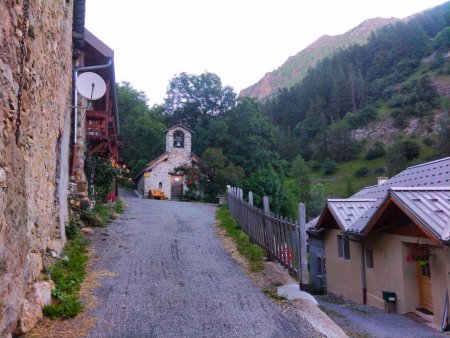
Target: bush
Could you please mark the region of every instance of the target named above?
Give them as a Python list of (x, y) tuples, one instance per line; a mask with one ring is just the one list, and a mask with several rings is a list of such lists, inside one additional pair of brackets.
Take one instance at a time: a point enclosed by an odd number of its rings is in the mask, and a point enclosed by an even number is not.
[(370, 160), (382, 157), (386, 154), (383, 144), (380, 142), (376, 142), (368, 151), (366, 155), (366, 160)]
[(368, 167), (362, 167), (358, 169), (354, 174), (354, 176), (359, 177), (364, 177), (368, 175), (370, 171)]
[(410, 140), (405, 140), (403, 141), (402, 141), (400, 146), (401, 148), (401, 153), (405, 156), (408, 161), (410, 161), (416, 158), (420, 155), (420, 146), (417, 142)]
[(322, 167), (321, 169), (323, 174), (326, 175), (331, 175), (337, 172), (337, 166), (335, 162), (331, 160), (327, 159), (322, 163)]
[(379, 174), (383, 174), (387, 172), (385, 171), (387, 171), (385, 167), (378, 167), (375, 169), (375, 173)]
[(72, 216), (67, 224), (65, 228), (66, 236), (68, 240), (71, 240), (75, 238), (79, 235), (80, 231), (79, 230), (79, 223), (77, 217)]

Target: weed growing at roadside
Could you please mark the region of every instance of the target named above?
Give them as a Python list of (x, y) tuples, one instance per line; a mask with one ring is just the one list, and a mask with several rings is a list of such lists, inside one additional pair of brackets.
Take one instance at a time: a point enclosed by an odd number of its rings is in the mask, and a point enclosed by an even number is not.
[(227, 235), (232, 238), (235, 242), (237, 246), (238, 252), (242, 255), (247, 259), (249, 263), (249, 267), (251, 272), (257, 272), (262, 271), (264, 267), (263, 263), (263, 259), (265, 255), (264, 251), (258, 245), (250, 243), (249, 236), (245, 232), (240, 229), (238, 225), (232, 217), (227, 207), (225, 206), (220, 206), (216, 214), (216, 217), (221, 227), (225, 228)]
[(266, 288), (262, 290), (264, 294), (265, 294), (270, 297), (278, 301), (283, 301), (288, 299), (285, 296), (279, 295), (275, 289), (273, 288)]
[(80, 219), (88, 226), (97, 227), (106, 227), (107, 223), (116, 218), (118, 214), (122, 213), (125, 209), (125, 203), (118, 197), (114, 205), (111, 204), (97, 203), (93, 209), (83, 210), (80, 215)]
[(70, 238), (63, 251), (62, 256), (63, 258), (58, 260), (54, 266), (50, 268), (50, 277), (55, 283), (56, 287), (52, 292), (53, 300), (52, 304), (45, 306), (43, 310), (44, 314), (51, 318), (70, 318), (75, 317), (78, 313), (82, 311), (83, 307), (78, 298), (78, 294), (80, 286), (86, 275), (86, 266), (88, 258), (87, 252), (88, 244), (87, 240), (79, 233), (78, 228), (75, 232), (74, 227), (77, 227), (76, 219), (72, 219), (65, 229), (69, 228)]

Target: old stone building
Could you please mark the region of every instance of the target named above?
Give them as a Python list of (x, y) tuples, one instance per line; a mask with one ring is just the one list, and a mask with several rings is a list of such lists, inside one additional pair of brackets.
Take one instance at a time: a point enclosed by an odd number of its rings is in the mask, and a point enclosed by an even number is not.
[(35, 300), (33, 290), (51, 287), (50, 283), (40, 280), (39, 275), (47, 258), (60, 252), (65, 242), (64, 225), (67, 220), (67, 196), (70, 125), (72, 50), (72, 25), (73, 1), (4, 1), (0, 2), (0, 79), (1, 83), (0, 98), (0, 318), (0, 337), (9, 336), (18, 326), (20, 331), (26, 331), (33, 320), (43, 315)]
[(201, 161), (196, 155), (191, 152), (192, 140), (192, 135), (193, 131), (182, 125), (178, 124), (165, 131), (166, 135), (166, 151), (158, 157), (149, 162), (141, 172), (136, 176), (135, 181), (137, 182), (138, 190), (144, 197), (150, 197), (150, 190), (158, 190), (163, 192), (165, 197), (169, 199), (180, 199), (188, 188), (185, 181), (184, 172), (176, 169), (183, 165), (200, 165)]
[[(60, 254), (66, 241), (65, 226), (69, 219), (69, 190), (76, 197), (85, 196), (76, 188), (85, 186), (83, 168), (85, 154), (118, 159), (117, 141), (118, 121), (115, 85), (113, 51), (84, 28), (85, 0), (44, 1), (32, 0), (0, 1), (0, 215), (0, 337), (9, 337), (13, 334), (29, 331), (42, 316), (42, 307), (51, 301), (50, 291), (54, 286), (45, 274)], [(78, 96), (72, 82), (78, 73), (94, 70), (106, 83), (106, 95), (99, 100), (92, 103), (91, 110), (87, 111), (87, 101)], [(87, 147), (86, 138), (92, 146)]]

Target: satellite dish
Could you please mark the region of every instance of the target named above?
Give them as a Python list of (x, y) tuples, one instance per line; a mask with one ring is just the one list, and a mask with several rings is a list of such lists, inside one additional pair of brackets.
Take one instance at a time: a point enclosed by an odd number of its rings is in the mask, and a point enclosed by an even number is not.
[(77, 78), (76, 83), (76, 87), (79, 93), (90, 101), (96, 100), (104, 96), (106, 91), (106, 86), (105, 82), (98, 74), (91, 72), (86, 72), (81, 74)]

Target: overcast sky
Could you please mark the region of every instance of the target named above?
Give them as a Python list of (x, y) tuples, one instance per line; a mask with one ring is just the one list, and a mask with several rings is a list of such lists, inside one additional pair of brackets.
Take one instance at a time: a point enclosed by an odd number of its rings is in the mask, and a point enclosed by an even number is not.
[(128, 81), (137, 89), (145, 92), (151, 105), (163, 102), (168, 83), (173, 76), (182, 72), (199, 75), (205, 71), (216, 73), (222, 80), (223, 85), (230, 85), (237, 93), (261, 79), (265, 74), (281, 66), (289, 56), (294, 55), (324, 34), (335, 35), (344, 33), (367, 19), (377, 17), (393, 17), (402, 18), (443, 3), (443, 0), (284, 0), (87, 0), (86, 27), (115, 51), (115, 68), (117, 81)]

